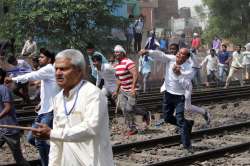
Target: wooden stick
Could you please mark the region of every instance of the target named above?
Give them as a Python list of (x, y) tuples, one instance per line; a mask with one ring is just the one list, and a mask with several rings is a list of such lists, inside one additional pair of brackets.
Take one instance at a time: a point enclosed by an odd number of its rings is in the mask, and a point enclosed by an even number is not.
[(14, 129), (27, 130), (31, 131), (35, 131), (38, 129), (31, 127), (27, 127), (12, 125), (0, 125), (0, 128), (5, 128)]
[(115, 110), (115, 116), (117, 114), (120, 102), (120, 99), (118, 95), (117, 96), (117, 100)]

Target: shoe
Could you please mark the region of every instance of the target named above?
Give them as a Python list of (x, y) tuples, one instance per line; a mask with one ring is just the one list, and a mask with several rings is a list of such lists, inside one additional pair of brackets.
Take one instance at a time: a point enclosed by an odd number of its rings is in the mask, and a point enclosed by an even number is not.
[(206, 125), (209, 125), (211, 121), (211, 117), (209, 112), (207, 111), (205, 111), (205, 115), (204, 113), (203, 118), (205, 119), (206, 123)]
[(175, 127), (174, 131), (176, 134), (180, 134), (180, 128), (179, 127)]
[(184, 146), (184, 152), (185, 156), (188, 156), (193, 154), (194, 152), (194, 150), (192, 146), (190, 146), (186, 148)]
[(161, 119), (157, 122), (156, 122), (155, 126), (158, 127), (159, 127), (165, 123), (164, 119)]

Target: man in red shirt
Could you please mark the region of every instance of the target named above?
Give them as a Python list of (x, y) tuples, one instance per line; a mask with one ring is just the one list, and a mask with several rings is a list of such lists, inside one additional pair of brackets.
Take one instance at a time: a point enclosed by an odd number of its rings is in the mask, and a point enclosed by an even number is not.
[(191, 47), (195, 49), (197, 52), (198, 50), (201, 45), (201, 41), (199, 37), (198, 33), (194, 33), (193, 35), (192, 44), (191, 42)]
[(136, 67), (134, 62), (130, 59), (126, 57), (126, 53), (125, 49), (121, 46), (120, 45), (116, 45), (114, 49), (114, 53), (118, 62), (115, 66), (114, 65), (116, 71), (115, 74), (118, 80), (117, 81), (117, 86), (116, 90), (113, 95), (113, 96), (117, 96), (119, 92), (119, 105), (125, 117), (125, 123), (129, 125), (128, 126), (129, 130), (127, 134), (132, 135), (137, 133), (136, 125), (134, 121), (135, 120), (134, 116), (136, 113), (144, 116), (144, 119), (148, 126), (150, 119), (150, 115), (148, 112), (136, 110), (135, 108), (136, 102), (136, 89), (137, 91), (136, 85), (138, 78), (138, 71)]

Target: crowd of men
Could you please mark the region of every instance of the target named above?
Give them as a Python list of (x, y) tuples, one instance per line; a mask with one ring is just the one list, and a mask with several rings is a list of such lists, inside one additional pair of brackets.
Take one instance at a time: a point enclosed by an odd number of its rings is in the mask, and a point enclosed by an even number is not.
[[(97, 51), (93, 43), (88, 43), (86, 49), (86, 56), (76, 49), (67, 49), (55, 54), (44, 48), (39, 49), (39, 58), (34, 57), (37, 53), (37, 45), (32, 36), (26, 41), (20, 57), (16, 57), (14, 51), (11, 56), (6, 56), (5, 49), (1, 49), (0, 88), (1, 103), (0, 112), (0, 125), (17, 125), (16, 113), (11, 91), (22, 98), (24, 103), (30, 104), (29, 89), (30, 82), (36, 87), (35, 99), (39, 93), (40, 104), (37, 108), (37, 116), (27, 136), (27, 141), (38, 149), (42, 166), (71, 165), (85, 165), (110, 166), (114, 165), (109, 133), (108, 100), (118, 108), (122, 110), (127, 128), (126, 135), (130, 136), (138, 133), (139, 126), (135, 121), (135, 115), (141, 115), (145, 129), (151, 123), (151, 113), (137, 108), (136, 104), (139, 87), (145, 94), (148, 90), (148, 80), (151, 74), (151, 67), (153, 63), (165, 63), (164, 83), (161, 88), (163, 95), (162, 109), (164, 122), (177, 126), (181, 136), (181, 141), (185, 150), (191, 154), (193, 150), (190, 138), (194, 121), (185, 118), (185, 111), (202, 114), (208, 126), (211, 120), (209, 112), (199, 107), (192, 105), (191, 101), (192, 87), (201, 85), (200, 69), (206, 66), (207, 85), (212, 82), (222, 84), (226, 81), (225, 88), (229, 87), (230, 79), (238, 73), (239, 79), (242, 86), (242, 78), (244, 69), (245, 79), (249, 79), (250, 65), (250, 44), (248, 43), (244, 52), (239, 44), (231, 56), (227, 49), (227, 45), (221, 43), (216, 36), (208, 55), (201, 62), (198, 58), (198, 51), (201, 43), (197, 33), (194, 34), (190, 50), (183, 39), (178, 43), (170, 43), (168, 49), (162, 47), (155, 38), (155, 31), (150, 32), (145, 48), (141, 49), (143, 20), (141, 16), (134, 24), (133, 33), (136, 37), (134, 51), (139, 60), (138, 64), (127, 56), (127, 52), (122, 45), (116, 45), (113, 50), (113, 54), (108, 57)], [(23, 157), (20, 145), (20, 129), (0, 128), (0, 146), (6, 142), (9, 146), (17, 163), (21, 165), (30, 165)], [(142, 83), (138, 83), (138, 77), (142, 77)], [(140, 26), (140, 30), (134, 27)], [(7, 42), (11, 47), (11, 42)]]

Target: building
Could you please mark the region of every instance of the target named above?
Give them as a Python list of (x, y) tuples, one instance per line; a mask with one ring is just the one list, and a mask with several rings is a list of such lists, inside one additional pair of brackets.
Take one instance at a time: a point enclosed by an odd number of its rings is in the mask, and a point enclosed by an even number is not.
[(191, 16), (191, 11), (189, 7), (183, 7), (179, 9), (179, 17), (182, 18), (190, 18)]
[(145, 20), (144, 29), (147, 31), (149, 31), (153, 29), (154, 27), (155, 29), (155, 11), (158, 7), (158, 0), (140, 0), (139, 2), (141, 14), (144, 16), (144, 22)]
[(178, 1), (176, 0), (158, 0), (158, 7), (155, 11), (155, 26), (157, 27), (166, 28), (164, 29), (170, 30), (170, 21), (172, 17), (174, 18), (178, 18)]
[(188, 34), (192, 34), (193, 30), (197, 28), (200, 28), (199, 22), (200, 21), (195, 18), (172, 18), (170, 21), (171, 27), (171, 31), (172, 33), (179, 34), (179, 35), (183, 33)]
[(139, 2), (136, 0), (123, 0), (121, 4), (116, 7), (112, 12), (113, 15), (115, 16), (119, 16), (123, 17), (128, 18), (128, 17), (130, 14), (136, 16), (140, 14)]

